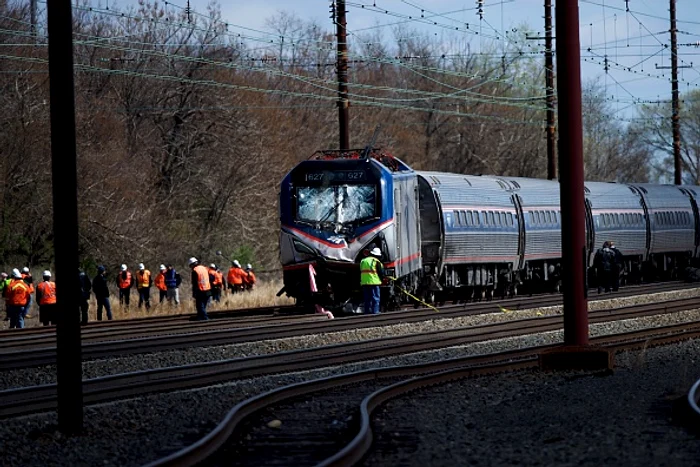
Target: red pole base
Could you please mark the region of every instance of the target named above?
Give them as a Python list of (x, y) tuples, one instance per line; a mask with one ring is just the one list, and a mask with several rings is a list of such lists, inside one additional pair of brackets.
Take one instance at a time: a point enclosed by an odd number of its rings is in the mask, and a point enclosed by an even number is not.
[(608, 370), (612, 371), (614, 367), (614, 353), (602, 347), (588, 346), (563, 346), (542, 352), (539, 356), (539, 366), (541, 370), (548, 371), (561, 371), (574, 370), (595, 371)]

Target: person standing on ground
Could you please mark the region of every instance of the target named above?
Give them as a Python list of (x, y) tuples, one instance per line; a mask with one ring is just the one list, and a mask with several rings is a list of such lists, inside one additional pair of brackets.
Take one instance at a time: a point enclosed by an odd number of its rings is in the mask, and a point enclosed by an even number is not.
[(139, 269), (136, 273), (136, 284), (139, 297), (138, 309), (145, 303), (145, 307), (148, 312), (150, 309), (150, 288), (152, 284), (151, 272), (147, 269), (145, 267), (143, 263), (139, 263)]
[(109, 290), (106, 277), (106, 270), (104, 266), (100, 265), (97, 269), (98, 274), (93, 281), (93, 291), (96, 297), (97, 305), (97, 320), (102, 322), (103, 307), (106, 311), (108, 321), (113, 319), (113, 318), (109, 296)]
[(22, 278), (29, 287), (29, 296), (27, 304), (23, 310), (23, 315), (25, 319), (32, 318), (32, 315), (29, 313), (31, 308), (32, 302), (32, 295), (35, 291), (33, 283), (33, 278), (28, 267), (24, 267), (22, 270)]
[(45, 270), (42, 275), (43, 281), (37, 285), (36, 292), (36, 297), (39, 308), (39, 316), (40, 320), (45, 327), (51, 324), (57, 324), (56, 305), (56, 285), (51, 279), (52, 276), (50, 270)]
[(612, 291), (618, 291), (620, 284), (620, 275), (624, 270), (624, 262), (623, 255), (620, 250), (616, 248), (616, 246), (613, 241), (609, 241), (610, 248), (613, 253), (613, 267), (611, 273), (611, 287)]
[(181, 276), (176, 271), (171, 264), (168, 264), (166, 269), (165, 276), (165, 284), (167, 288), (166, 296), (168, 301), (171, 305), (175, 304), (176, 305), (180, 305), (179, 294), (179, 287), (181, 283)]
[(256, 277), (253, 271), (252, 266), (250, 263), (246, 265), (246, 269), (245, 270), (246, 274), (244, 282), (245, 289), (250, 291), (254, 288), (256, 281)]
[(6, 300), (7, 310), (10, 317), (10, 328), (24, 328), (24, 309), (27, 305), (30, 296), (29, 287), (23, 279), (20, 271), (16, 268), (12, 270), (12, 278), (6, 289)]
[(204, 266), (200, 265), (198, 260), (194, 257), (189, 259), (189, 266), (192, 270), (191, 278), (192, 286), (192, 295), (196, 302), (197, 320), (205, 321), (209, 319), (206, 309), (211, 295), (211, 287), (208, 270)]
[(243, 290), (244, 278), (246, 274), (241, 267), (241, 265), (238, 260), (234, 260), (231, 267), (228, 272), (227, 277), (228, 286), (231, 293), (234, 294), (242, 290)]
[(211, 286), (211, 292), (212, 300), (218, 303), (220, 302), (222, 290), (223, 282), (223, 276), (218, 270), (215, 264), (213, 263), (210, 265), (208, 273), (209, 273)]
[(382, 264), (379, 258), (381, 257), (381, 251), (377, 246), (370, 251), (370, 255), (362, 259), (360, 263), (361, 285), (363, 291), (364, 303), (364, 314), (380, 314), (380, 287), (384, 273)]
[[(3, 298), (7, 297), (5, 293), (8, 285), (10, 284), (11, 278), (9, 278), (7, 273), (3, 272), (1, 273), (0, 274), (0, 294)], [(7, 311), (7, 306), (5, 306), (5, 321), (9, 321), (10, 319), (9, 314)]]
[(87, 274), (83, 271), (79, 270), (79, 285), (81, 301), (80, 300), (81, 318), (81, 324), (87, 324), (88, 322), (89, 299), (92, 288), (92, 283)]
[(614, 254), (609, 247), (609, 242), (605, 241), (600, 249), (598, 249), (594, 257), (594, 266), (596, 270), (596, 274), (598, 283), (598, 294), (602, 293), (602, 291), (609, 292), (611, 291), (611, 279), (614, 260)]
[(159, 291), (159, 304), (162, 304), (166, 298), (167, 294), (167, 287), (165, 282), (165, 278), (166, 266), (161, 264), (159, 268), (159, 272), (156, 277), (154, 283), (156, 287)]
[(120, 305), (123, 305), (128, 313), (129, 304), (130, 300), (130, 291), (133, 285), (132, 275), (128, 268), (126, 264), (122, 264), (121, 266), (119, 275), (117, 277), (117, 283), (119, 291), (119, 299)]

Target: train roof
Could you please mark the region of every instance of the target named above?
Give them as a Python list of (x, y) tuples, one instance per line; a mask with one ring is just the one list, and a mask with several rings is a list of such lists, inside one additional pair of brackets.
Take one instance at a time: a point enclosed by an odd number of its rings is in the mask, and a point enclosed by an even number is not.
[(315, 152), (308, 160), (319, 161), (357, 160), (367, 159), (371, 159), (381, 164), (388, 170), (392, 172), (414, 172), (409, 166), (399, 159), (395, 157), (389, 152), (381, 148), (366, 148), (362, 149), (338, 150), (323, 150)]

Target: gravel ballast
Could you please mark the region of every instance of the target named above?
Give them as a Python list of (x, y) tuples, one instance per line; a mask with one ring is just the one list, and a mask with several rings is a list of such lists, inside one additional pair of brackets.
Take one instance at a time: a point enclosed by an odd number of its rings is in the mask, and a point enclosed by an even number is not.
[(620, 354), (616, 358), (618, 366), (612, 375), (598, 376), (579, 373), (544, 374), (537, 372), (526, 372), (469, 379), (417, 391), (407, 397), (388, 402), (374, 417), (375, 441), (372, 452), (362, 464), (367, 466), (388, 465), (415, 466), (438, 465), (603, 466), (700, 466), (700, 437), (689, 431), (673, 417), (673, 401), (684, 395), (695, 380), (700, 379), (700, 341), (692, 341), (668, 347)]
[[(522, 310), (509, 310), (505, 312), (449, 319), (438, 319), (415, 323), (403, 323), (394, 325), (322, 334), (311, 334), (298, 337), (231, 345), (193, 348), (83, 362), (83, 375), (86, 379), (143, 370), (246, 357), (335, 344), (395, 336), (481, 325), (534, 317), (559, 315), (563, 312), (561, 306), (545, 308)], [(622, 332), (645, 327), (653, 327), (700, 320), (700, 310), (695, 310), (615, 323), (590, 326), (592, 335)], [(55, 383), (56, 367), (51, 365), (38, 368), (15, 370), (0, 373), (0, 390), (19, 387)], [(660, 301), (700, 296), (700, 288), (600, 301), (589, 302), (589, 310), (593, 311)], [(559, 342), (562, 338), (562, 333), (547, 333), (543, 343)]]

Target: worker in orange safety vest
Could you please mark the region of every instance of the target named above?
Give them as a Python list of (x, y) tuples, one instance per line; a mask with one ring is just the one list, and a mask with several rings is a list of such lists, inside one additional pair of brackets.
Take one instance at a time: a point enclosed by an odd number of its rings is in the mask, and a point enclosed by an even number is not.
[(7, 286), (5, 293), (7, 310), (10, 317), (10, 328), (24, 328), (24, 316), (23, 311), (27, 304), (30, 296), (29, 286), (23, 279), (20, 271), (16, 268), (12, 270), (12, 279)]
[(139, 300), (138, 307), (140, 308), (145, 302), (145, 307), (147, 311), (150, 310), (150, 288), (152, 284), (151, 272), (147, 269), (145, 267), (143, 263), (139, 263), (139, 269), (136, 273), (136, 284), (137, 290), (139, 294)]
[(198, 260), (194, 257), (190, 258), (188, 263), (192, 271), (191, 277), (193, 298), (195, 299), (197, 315), (197, 320), (204, 321), (209, 320), (206, 309), (211, 296), (211, 287), (209, 275), (209, 271), (204, 266), (200, 265)]
[(165, 282), (165, 278), (166, 266), (161, 264), (159, 269), (161, 270), (155, 279), (154, 284), (159, 291), (159, 303), (163, 303), (166, 298), (167, 294), (167, 287)]
[(252, 266), (251, 264), (247, 264), (245, 269), (246, 275), (244, 278), (244, 286), (246, 290), (251, 290), (254, 288), (256, 281), (256, 277), (253, 271)]
[(234, 294), (240, 291), (244, 290), (244, 279), (247, 275), (245, 271), (242, 269), (241, 265), (237, 259), (232, 262), (232, 266), (229, 270), (227, 276), (228, 287), (231, 293)]
[(58, 317), (56, 311), (56, 287), (55, 282), (51, 281), (52, 274), (49, 270), (45, 270), (42, 275), (43, 281), (38, 284), (36, 290), (36, 296), (39, 307), (39, 316), (40, 320), (45, 327), (51, 324), (57, 324)]
[(130, 292), (133, 285), (133, 280), (132, 275), (128, 268), (126, 264), (122, 264), (120, 272), (117, 277), (117, 283), (119, 291), (119, 299), (120, 305), (124, 305), (128, 313), (130, 298)]

